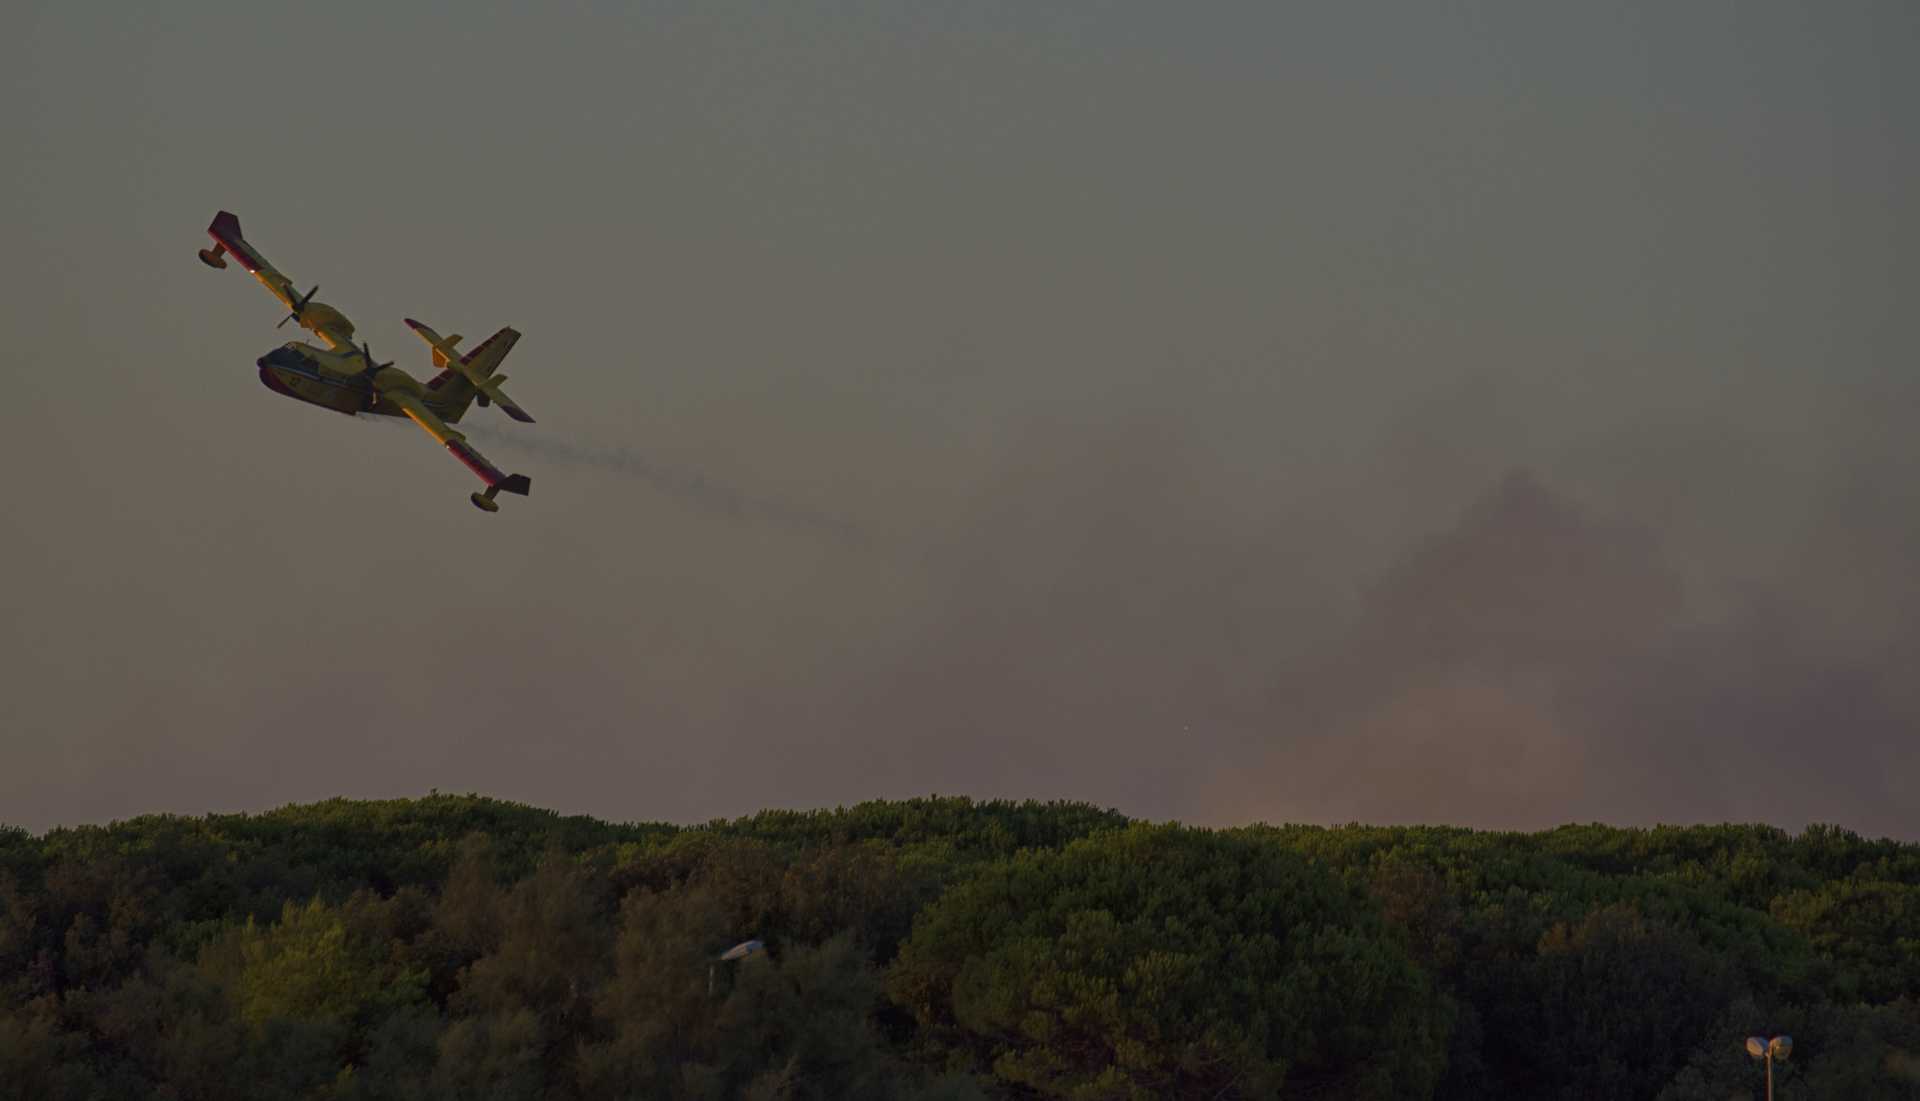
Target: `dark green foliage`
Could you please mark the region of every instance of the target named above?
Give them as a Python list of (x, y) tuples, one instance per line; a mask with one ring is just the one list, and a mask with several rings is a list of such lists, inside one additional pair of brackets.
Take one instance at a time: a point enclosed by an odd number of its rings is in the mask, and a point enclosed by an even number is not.
[(15, 1008), (0, 1017), (0, 1081), (18, 1097), (44, 1098), (48, 1101), (77, 1101), (94, 1096), (100, 1078), (87, 1059), (89, 1045), (84, 1035), (66, 1026), (53, 999), (45, 997)]
[[(1852, 1101), (1920, 1101), (1920, 1004), (1908, 999), (1880, 1005), (1765, 1006), (1743, 997), (1730, 1005), (1711, 1029), (1711, 1035), (1791, 1035), (1795, 1041), (1792, 1057), (1775, 1065), (1776, 1101), (1812, 1101), (1839, 1097)], [(1737, 1044), (1699, 1044), (1688, 1063), (1658, 1095), (1659, 1101), (1721, 1101), (1725, 1098), (1756, 1096), (1763, 1079), (1763, 1068)]]
[(979, 802), (961, 797), (865, 803), (829, 811), (768, 811), (730, 823), (717, 821), (707, 828), (718, 834), (807, 847), (875, 840), (906, 849), (928, 846), (969, 858), (1008, 856), (1024, 848), (1055, 848), (1080, 838), (1126, 825), (1129, 821), (1117, 812), (1069, 802)]
[(1511, 975), (1522, 995), (1498, 1006), (1487, 1017), (1489, 1029), (1500, 1036), (1530, 1094), (1537, 1097), (1647, 1096), (1670, 1078), (1686, 1056), (1689, 1047), (1729, 1001), (1735, 988), (1732, 965), (1708, 951), (1682, 930), (1646, 918), (1632, 905), (1614, 904), (1593, 911), (1575, 924), (1556, 924), (1541, 940), (1534, 958)]
[(1076, 842), (1059, 851), (1031, 850), (990, 866), (925, 910), (891, 974), (890, 991), (930, 1030), (929, 1043), (967, 1054), (1001, 1078), (1047, 1096), (1075, 1098), (1266, 1097), (1292, 1079), (1308, 1079), (1347, 1097), (1424, 1097), (1437, 1077), (1446, 1017), (1427, 977), (1419, 972), (1356, 893), (1303, 858), (1250, 836), (1141, 825)]
[[(0, 826), (0, 1097), (386, 1099), (663, 1097), (1626, 1097), (1689, 1101), (1753, 1095), (1761, 1072), (1740, 1047), (1747, 1033), (1792, 1032), (1796, 1053), (1778, 1069), (1779, 1097), (1920, 1098), (1920, 846), (1864, 839), (1838, 828), (1571, 826), (1531, 835), (1423, 827), (1263, 828), (1222, 832), (1144, 826), (1087, 805), (920, 799), (812, 812), (772, 812), (696, 828), (610, 824), (498, 801), (438, 795), (419, 800), (321, 803), (258, 815), (160, 816), (33, 836)], [(751, 937), (767, 950), (734, 964), (714, 956)]]
[(1817, 953), (1834, 965), (1834, 986), (1845, 995), (1877, 1002), (1899, 997), (1920, 997), (1920, 885), (1853, 876), (1820, 884), (1816, 889), (1794, 891), (1773, 899), (1771, 915), (1783, 925), (1804, 936)]

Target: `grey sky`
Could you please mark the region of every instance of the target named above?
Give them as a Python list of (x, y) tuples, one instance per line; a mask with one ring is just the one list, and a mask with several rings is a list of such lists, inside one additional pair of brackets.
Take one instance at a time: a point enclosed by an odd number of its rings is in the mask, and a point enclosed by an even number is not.
[[(929, 792), (1077, 799), (1202, 822), (1372, 820), (1534, 827), (1565, 821), (1823, 820), (1913, 838), (1920, 765), (1920, 498), (1910, 306), (1920, 282), (1920, 10), (1909, 4), (794, 4), (513, 6), (30, 5), (0, 45), (9, 391), (0, 418), (8, 487), (0, 528), (0, 819), (32, 828), (151, 812), (256, 809), (296, 800), (470, 790), (608, 817), (682, 820)], [(220, 208), (286, 273), (350, 315), (381, 357), (426, 367), (404, 315), (477, 340), (504, 323), (527, 334), (504, 367), (537, 427), (474, 411), (492, 457), (534, 477), (535, 494), (487, 517), (464, 503), (472, 479), (411, 426), (358, 423), (268, 393), (252, 360), (291, 333), (252, 280), (192, 260)]]

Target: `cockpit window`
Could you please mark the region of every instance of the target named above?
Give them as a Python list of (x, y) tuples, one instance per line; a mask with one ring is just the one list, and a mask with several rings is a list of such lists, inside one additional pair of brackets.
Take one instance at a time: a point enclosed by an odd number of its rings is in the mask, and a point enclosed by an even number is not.
[(296, 342), (291, 342), (270, 353), (265, 359), (267, 363), (278, 366), (311, 368), (315, 365), (314, 359)]

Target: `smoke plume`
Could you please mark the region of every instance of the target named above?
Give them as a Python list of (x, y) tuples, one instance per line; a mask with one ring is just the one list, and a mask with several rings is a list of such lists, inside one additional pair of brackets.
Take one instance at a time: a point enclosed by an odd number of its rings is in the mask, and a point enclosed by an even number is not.
[(555, 464), (616, 475), (638, 482), (682, 504), (731, 518), (770, 524), (793, 531), (822, 536), (850, 546), (865, 544), (866, 536), (850, 521), (786, 500), (756, 494), (716, 480), (696, 470), (665, 463), (627, 447), (581, 443), (518, 432), (507, 432), (489, 427), (463, 428), (464, 433), (492, 448), (516, 451)]

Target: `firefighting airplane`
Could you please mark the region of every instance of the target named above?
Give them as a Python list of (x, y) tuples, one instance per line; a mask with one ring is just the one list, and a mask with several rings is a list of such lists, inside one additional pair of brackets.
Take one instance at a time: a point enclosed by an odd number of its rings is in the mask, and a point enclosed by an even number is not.
[(274, 392), (342, 413), (408, 417), (449, 450), (486, 483), (485, 492), (471, 494), (472, 503), (486, 512), (498, 512), (495, 496), (501, 491), (527, 496), (531, 480), (523, 474), (504, 475), (467, 442), (454, 427), (475, 399), (483, 408), (496, 403), (513, 420), (531, 424), (534, 419), (500, 389), (507, 376), (493, 374), (521, 334), (506, 326), (464, 355), (456, 349), (461, 336), (442, 337), (432, 329), (410, 318), (405, 323), (432, 348), (432, 361), (441, 372), (424, 384), (390, 363), (375, 363), (368, 345), (353, 343), (354, 325), (334, 307), (314, 300), (318, 285), (303, 294), (244, 239), (237, 216), (221, 210), (207, 229), (215, 247), (198, 251), (199, 258), (210, 267), (224, 270), (229, 252), (291, 311), (279, 324), (294, 321), (326, 342), (327, 349), (294, 340), (256, 360), (262, 382)]

